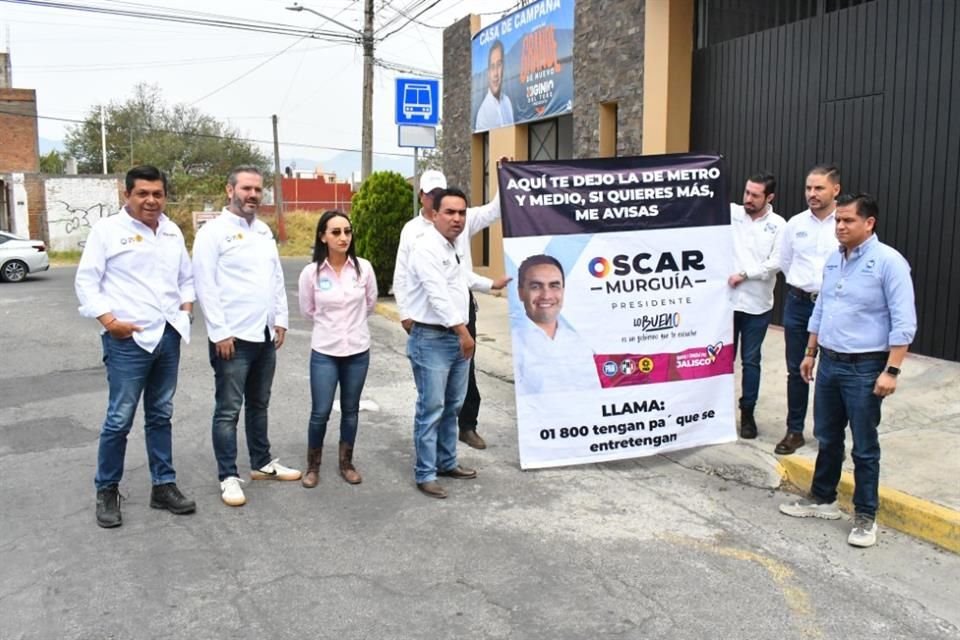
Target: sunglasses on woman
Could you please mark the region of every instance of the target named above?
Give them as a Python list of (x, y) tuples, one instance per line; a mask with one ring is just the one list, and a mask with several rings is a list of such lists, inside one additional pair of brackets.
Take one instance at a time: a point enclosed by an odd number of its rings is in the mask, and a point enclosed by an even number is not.
[(352, 235), (352, 229), (348, 228), (343, 229), (336, 228), (328, 231), (334, 236), (338, 237), (342, 234), (347, 236)]

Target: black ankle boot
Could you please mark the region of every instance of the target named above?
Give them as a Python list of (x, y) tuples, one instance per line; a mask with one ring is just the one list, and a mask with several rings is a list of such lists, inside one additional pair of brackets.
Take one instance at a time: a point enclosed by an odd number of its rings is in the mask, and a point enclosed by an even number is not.
[(181, 493), (175, 483), (167, 483), (153, 486), (151, 494), (150, 507), (158, 509), (165, 509), (175, 514), (187, 514), (192, 513), (196, 510), (196, 505), (194, 501), (187, 498)]
[(754, 409), (741, 409), (741, 418), (740, 437), (744, 439), (755, 439), (757, 436), (757, 425), (754, 418)]
[(96, 514), (97, 524), (103, 528), (111, 528), (121, 526), (122, 522), (122, 518), (120, 504), (121, 497), (117, 485), (113, 485), (97, 491)]

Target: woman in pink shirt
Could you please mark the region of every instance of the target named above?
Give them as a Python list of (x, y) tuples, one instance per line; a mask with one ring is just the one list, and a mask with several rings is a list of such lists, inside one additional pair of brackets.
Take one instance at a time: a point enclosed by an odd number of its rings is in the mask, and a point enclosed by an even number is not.
[(323, 442), (337, 386), (340, 385), (340, 413), (339, 472), (348, 483), (357, 484), (363, 480), (351, 461), (358, 427), (359, 403), (369, 364), (370, 334), (367, 320), (375, 306), (378, 294), (375, 275), (369, 261), (356, 257), (350, 220), (343, 212), (327, 211), (319, 219), (312, 262), (302, 270), (299, 280), (299, 303), (302, 314), (313, 322), (311, 345), (310, 376), (312, 404), (308, 430), (307, 470), (302, 479), (303, 487), (312, 488), (318, 484)]

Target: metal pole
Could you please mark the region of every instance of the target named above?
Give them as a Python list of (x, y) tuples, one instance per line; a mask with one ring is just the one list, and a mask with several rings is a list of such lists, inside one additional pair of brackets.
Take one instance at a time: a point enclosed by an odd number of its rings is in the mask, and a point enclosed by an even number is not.
[(365, 0), (365, 21), (362, 41), (364, 54), (363, 73), (362, 130), (362, 139), (361, 144), (362, 152), (361, 180), (365, 180), (372, 171), (373, 123), (373, 93), (374, 29), (374, 0)]
[(282, 175), (280, 169), (279, 147), (278, 140), (278, 117), (274, 114), (272, 117), (275, 173), (275, 205), (277, 216), (277, 221), (279, 241), (284, 244), (287, 240), (284, 221), (283, 210)]
[(419, 207), (418, 190), (417, 186), (418, 182), (418, 173), (417, 169), (418, 159), (418, 148), (413, 146), (413, 158), (414, 168), (413, 175), (414, 179), (413, 192), (413, 206), (414, 204), (413, 212), (415, 218), (419, 213)]
[(105, 176), (108, 172), (106, 145), (105, 115), (105, 108), (101, 103), (100, 110), (101, 132), (101, 142), (102, 164), (102, 172)]

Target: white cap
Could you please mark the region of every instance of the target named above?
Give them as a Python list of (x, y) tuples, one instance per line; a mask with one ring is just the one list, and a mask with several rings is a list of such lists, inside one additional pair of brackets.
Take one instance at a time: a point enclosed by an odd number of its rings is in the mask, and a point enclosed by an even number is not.
[(443, 189), (447, 189), (447, 182), (443, 173), (436, 170), (428, 170), (423, 172), (420, 178), (419, 183), (420, 190), (425, 193), (429, 193), (435, 189), (439, 188)]

